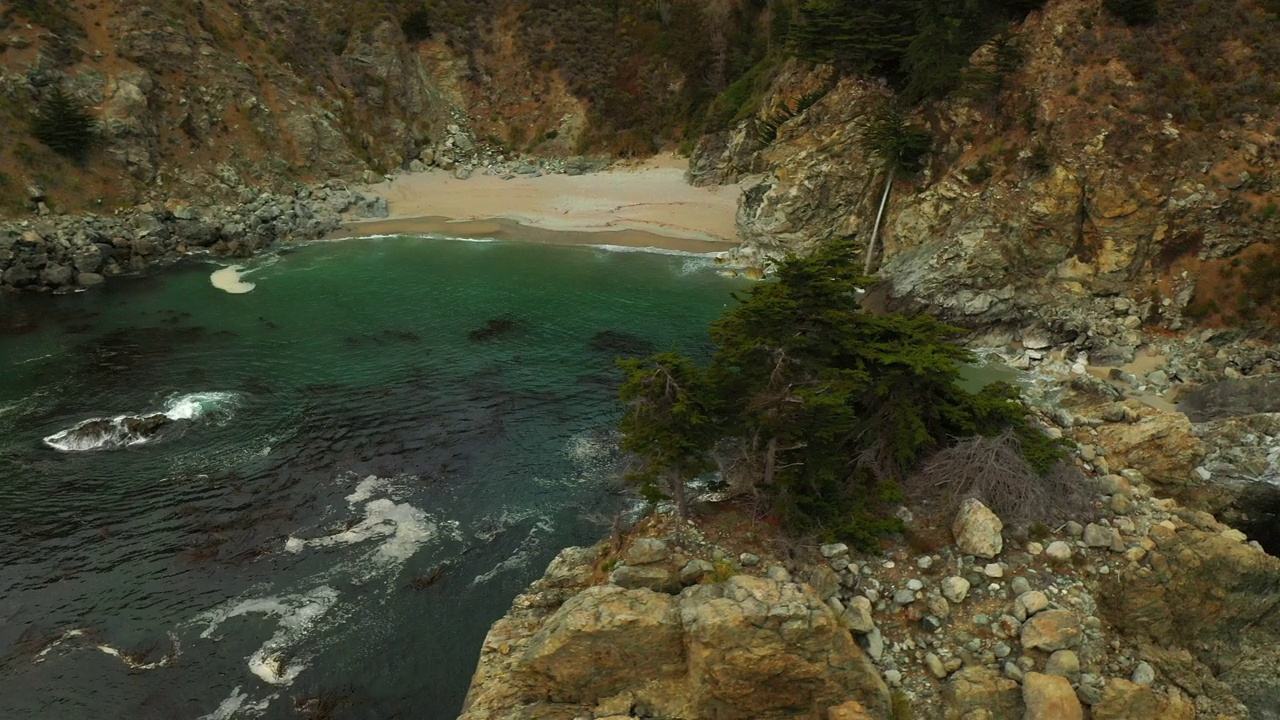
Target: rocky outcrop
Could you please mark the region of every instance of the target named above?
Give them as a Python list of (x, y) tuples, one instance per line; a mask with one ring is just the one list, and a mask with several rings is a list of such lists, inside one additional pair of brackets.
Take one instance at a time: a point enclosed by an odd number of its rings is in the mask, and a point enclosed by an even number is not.
[[(1279, 217), (1257, 211), (1253, 183), (1271, 184), (1277, 176), (1274, 110), (1248, 114), (1205, 128), (1143, 114), (1136, 74), (1154, 72), (1112, 52), (1129, 41), (1128, 32), (1094, 0), (1051, 0), (1016, 28), (1014, 42), (1025, 54), (1021, 69), (1004, 78), (1000, 94), (983, 100), (961, 91), (915, 118), (935, 135), (934, 153), (924, 173), (895, 182), (883, 234), (883, 307), (925, 307), (965, 326), (1025, 325), (1037, 318), (1057, 332), (1108, 339), (1129, 355), (1137, 344), (1131, 333), (1143, 323), (1182, 328), (1183, 312), (1195, 293), (1197, 262), (1228, 257), (1274, 233)], [(781, 124), (775, 140), (763, 145), (742, 128), (705, 140), (694, 155), (692, 174), (701, 181), (745, 180), (738, 221), (748, 257), (775, 256), (804, 251), (829, 237), (871, 235), (883, 173), (858, 136), (860, 121), (888, 92), (877, 83), (845, 79), (810, 108)], [(759, 115), (765, 118), (778, 103), (821, 83), (793, 70), (781, 73)], [(1143, 308), (1129, 299), (1152, 296), (1156, 302)], [(973, 56), (979, 67), (988, 60), (986, 47)]]
[(213, 205), (199, 208), (176, 202), (163, 206), (145, 205), (109, 216), (49, 216), (33, 221), (19, 221), (0, 225), (0, 290), (60, 291), (97, 285), (107, 277), (142, 271), (154, 265), (175, 261), (189, 254), (209, 254), (221, 257), (244, 257), (280, 242), (317, 238), (338, 228), (344, 212), (354, 216), (386, 215), (386, 203), (380, 198), (366, 198), (335, 182), (312, 189), (300, 189), (288, 195), (275, 195), (244, 189), (241, 202), (231, 206)]
[[(466, 720), (533, 717), (570, 719), (586, 714), (631, 716), (745, 718), (827, 717), (856, 717), (851, 701), (868, 717), (887, 718), (890, 699), (882, 678), (830, 609), (803, 584), (738, 574), (722, 582), (693, 585), (675, 594), (589, 583), (600, 555), (592, 549), (570, 548), (554, 561), (546, 576), (516, 600), (512, 611), (491, 628), (461, 717)], [(650, 546), (629, 559), (657, 561)]]

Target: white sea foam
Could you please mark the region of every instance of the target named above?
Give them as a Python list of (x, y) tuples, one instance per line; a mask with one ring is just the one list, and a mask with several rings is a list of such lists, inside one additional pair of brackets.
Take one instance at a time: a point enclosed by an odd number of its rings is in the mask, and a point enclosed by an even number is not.
[(75, 426), (43, 438), (44, 443), (54, 449), (65, 452), (81, 452), (124, 448), (149, 443), (155, 435), (139, 433), (130, 430), (128, 422), (162, 414), (170, 421), (194, 421), (216, 412), (227, 412), (239, 397), (233, 392), (198, 392), (174, 397), (165, 403), (164, 409), (156, 413), (125, 414), (107, 418), (93, 418), (80, 422)]
[(720, 251), (706, 252), (698, 252), (667, 248), (662, 248), (650, 246), (633, 246), (606, 244), (591, 244), (586, 247), (616, 253), (640, 253), (666, 255), (696, 258), (715, 258), (724, 254)]
[(384, 539), (373, 554), (373, 560), (383, 566), (401, 564), (410, 557), (423, 545), (438, 536), (438, 525), (423, 511), (409, 504), (395, 502), (387, 498), (376, 498), (366, 502), (363, 509), (365, 519), (340, 532), (314, 538), (287, 538), (285, 550), (296, 554), (307, 548), (357, 544), (374, 539)]
[(338, 592), (325, 584), (306, 593), (294, 596), (250, 598), (212, 611), (197, 618), (197, 622), (204, 622), (208, 625), (201, 633), (202, 638), (211, 638), (226, 621), (236, 617), (254, 614), (279, 618), (277, 631), (247, 660), (249, 671), (270, 685), (289, 685), (305, 669), (308, 658), (296, 652), (296, 648), (318, 622), (330, 609), (338, 599)]
[(474, 578), (471, 583), (472, 587), (491, 581), (499, 575), (503, 573), (528, 567), (530, 563), (542, 545), (545, 538), (551, 534), (554, 528), (550, 518), (544, 515), (534, 525), (516, 550), (490, 570)]
[[(127, 667), (137, 670), (151, 670), (167, 666), (173, 662), (181, 653), (181, 647), (176, 635), (171, 632), (169, 636), (173, 646), (173, 650), (157, 660), (149, 663), (140, 663), (114, 646), (101, 643), (94, 643), (88, 646), (120, 661)], [(61, 645), (80, 638), (90, 638), (89, 633), (83, 629), (73, 629), (65, 632), (58, 639), (53, 641), (36, 655), (32, 662), (37, 663), (43, 662), (48, 654)]]
[(271, 701), (275, 700), (279, 695), (272, 694), (265, 698), (249, 703), (249, 694), (241, 692), (241, 688), (238, 686), (233, 689), (228, 697), (211, 713), (202, 716), (196, 720), (232, 720), (232, 718), (239, 718), (258, 717), (266, 710)]
[(250, 292), (257, 286), (253, 283), (246, 282), (242, 279), (247, 273), (241, 265), (232, 265), (213, 272), (210, 277), (211, 284), (216, 288), (231, 294), (244, 294)]

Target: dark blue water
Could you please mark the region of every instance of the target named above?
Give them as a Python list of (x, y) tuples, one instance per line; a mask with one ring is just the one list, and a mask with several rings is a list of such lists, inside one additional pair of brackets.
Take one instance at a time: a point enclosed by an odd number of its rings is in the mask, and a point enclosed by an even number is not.
[[(630, 503), (615, 490), (616, 354), (674, 347), (705, 353), (707, 324), (727, 307), (741, 282), (717, 276), (707, 259), (572, 247), (393, 238), (308, 246), (251, 266), (252, 293), (231, 296), (209, 284), (214, 266), (193, 264), (73, 296), (0, 298), (0, 718), (228, 718), (252, 717), (447, 718), (457, 715), (487, 627), (561, 547), (599, 538), (600, 522)], [(129, 433), (118, 417), (164, 416), (156, 433)], [(76, 428), (97, 417), (116, 430)]]

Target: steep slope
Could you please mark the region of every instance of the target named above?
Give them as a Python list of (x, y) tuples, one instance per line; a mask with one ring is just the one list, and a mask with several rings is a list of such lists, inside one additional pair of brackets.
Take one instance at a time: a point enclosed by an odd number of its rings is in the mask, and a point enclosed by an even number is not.
[[(975, 53), (959, 90), (916, 111), (916, 120), (930, 128), (935, 140), (928, 167), (917, 176), (896, 181), (887, 215), (882, 274), (893, 282), (886, 303), (921, 302), (966, 325), (1027, 324), (1040, 317), (1066, 337), (1095, 330), (1112, 338), (1101, 345), (1120, 358), (1130, 356), (1137, 336), (1126, 336), (1123, 324), (1133, 306), (1142, 307), (1142, 320), (1177, 329), (1188, 309), (1198, 319), (1236, 323), (1269, 317), (1269, 293), (1246, 293), (1246, 287), (1271, 286), (1274, 263), (1251, 262), (1235, 274), (1250, 281), (1223, 284), (1216, 273), (1272, 252), (1264, 243), (1280, 230), (1276, 132), (1280, 91), (1266, 68), (1280, 64), (1276, 14), (1254, 1), (1161, 3), (1161, 16), (1150, 26), (1130, 27), (1103, 9), (1102, 0), (1052, 0), (1011, 31), (1012, 54), (992, 42)], [(868, 114), (892, 94), (881, 82), (845, 78), (812, 106), (779, 124), (774, 141), (761, 143), (757, 120), (703, 141), (692, 163), (695, 183), (755, 176), (741, 203), (740, 230), (749, 245), (765, 255), (805, 247), (835, 235), (870, 236), (881, 188), (880, 162), (869, 153), (859, 130)], [(823, 85), (822, 72), (797, 65), (778, 76), (761, 116)], [(1113, 303), (1118, 294), (1138, 302)], [(1199, 296), (1194, 285), (1207, 277)]]

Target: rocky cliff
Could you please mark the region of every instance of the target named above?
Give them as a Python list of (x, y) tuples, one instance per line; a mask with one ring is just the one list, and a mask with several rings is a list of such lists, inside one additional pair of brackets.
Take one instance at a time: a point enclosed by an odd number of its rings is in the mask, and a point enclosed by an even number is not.
[[(1128, 28), (1097, 0), (1050, 0), (1000, 42), (982, 47), (971, 59), (971, 77), (959, 91), (917, 110), (915, 120), (931, 130), (935, 147), (924, 172), (895, 182), (888, 209), (880, 274), (892, 283), (882, 302), (894, 308), (919, 302), (966, 326), (1021, 325), (1040, 318), (1062, 336), (1098, 331), (1115, 338), (1119, 355), (1129, 354), (1136, 343), (1124, 326), (1129, 308), (1150, 301), (1138, 322), (1179, 329), (1186, 315), (1234, 324), (1267, 315), (1269, 300), (1239, 285), (1240, 277), (1270, 288), (1269, 241), (1280, 229), (1276, 95), (1251, 95), (1262, 85), (1250, 84), (1279, 53), (1276, 16), (1252, 2), (1161, 4), (1161, 18), (1151, 27)], [(695, 154), (690, 178), (697, 183), (747, 178), (738, 224), (751, 253), (765, 255), (803, 249), (830, 236), (871, 235), (881, 189), (881, 165), (861, 139), (861, 121), (891, 94), (875, 79), (845, 78), (830, 86), (828, 72), (794, 65), (778, 76), (759, 116), (728, 132), (705, 138)], [(784, 103), (793, 111), (807, 93), (831, 88), (803, 112), (782, 114), (775, 139), (760, 139), (759, 124)]]

